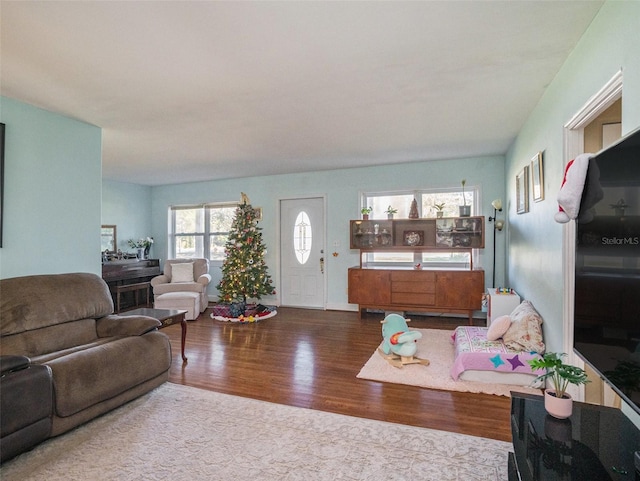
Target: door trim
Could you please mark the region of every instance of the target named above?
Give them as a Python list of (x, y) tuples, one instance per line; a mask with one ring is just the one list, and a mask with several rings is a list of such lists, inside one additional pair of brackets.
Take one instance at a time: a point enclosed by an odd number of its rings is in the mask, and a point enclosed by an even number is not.
[(282, 207), (282, 202), (285, 201), (309, 199), (321, 199), (323, 208), (323, 217), (322, 221), (323, 229), (323, 236), (324, 256), (325, 260), (324, 264), (323, 287), (323, 292), (322, 307), (318, 308), (309, 307), (308, 309), (316, 309), (327, 310), (328, 286), (328, 280), (330, 273), (330, 264), (327, 257), (327, 198), (326, 194), (313, 194), (309, 195), (304, 195), (284, 197), (278, 197), (278, 204), (277, 227), (277, 243), (278, 247), (277, 252), (277, 295), (280, 306), (282, 303), (282, 299), (281, 295), (283, 282), (282, 262), (281, 241), (281, 229), (282, 221), (281, 217)]
[[(619, 99), (622, 98), (623, 77), (621, 69), (564, 125), (564, 157), (563, 172), (568, 162), (584, 151), (584, 128), (597, 117)], [(568, 362), (584, 366), (583, 362), (575, 353), (573, 349), (574, 337), (573, 333), (574, 325), (575, 273), (575, 253), (576, 231), (575, 221), (563, 224), (562, 256), (563, 260), (563, 351), (569, 354)], [(583, 384), (577, 388), (579, 395), (578, 400), (584, 400), (585, 388)]]

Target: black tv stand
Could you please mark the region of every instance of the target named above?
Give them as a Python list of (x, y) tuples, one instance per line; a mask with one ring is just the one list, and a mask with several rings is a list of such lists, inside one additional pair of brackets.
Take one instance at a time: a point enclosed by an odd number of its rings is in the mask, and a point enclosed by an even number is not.
[(514, 453), (509, 453), (509, 481), (601, 481), (640, 481), (640, 430), (618, 409), (574, 402), (573, 413), (569, 419), (559, 420), (545, 413), (543, 396), (530, 395), (512, 392), (511, 422)]

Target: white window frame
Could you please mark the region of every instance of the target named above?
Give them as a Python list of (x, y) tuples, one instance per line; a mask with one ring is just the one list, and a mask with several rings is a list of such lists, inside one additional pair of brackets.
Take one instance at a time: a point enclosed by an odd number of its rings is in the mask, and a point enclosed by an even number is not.
[[(219, 260), (211, 260), (211, 250), (210, 239), (211, 235), (227, 235), (231, 232), (212, 232), (210, 229), (210, 219), (212, 210), (224, 208), (238, 208), (238, 202), (221, 202), (217, 203), (212, 203), (192, 205), (180, 205), (170, 206), (169, 211), (169, 231), (168, 238), (169, 254), (171, 258), (176, 258), (176, 252), (175, 245), (177, 236), (188, 236), (201, 237), (203, 252), (196, 252), (194, 257), (202, 257), (210, 259), (210, 266), (221, 266), (225, 259)], [(202, 208), (203, 214), (203, 231), (189, 232), (176, 232), (176, 221), (175, 212), (182, 210), (197, 210)]]
[[(426, 268), (455, 269), (469, 269), (473, 263), (473, 258), (477, 258), (478, 253), (476, 248), (469, 252), (455, 250), (439, 249), (425, 252), (417, 251), (410, 255), (405, 251), (396, 253), (401, 257), (406, 257), (406, 260), (388, 260), (393, 251), (375, 252), (366, 252), (363, 259), (364, 263), (378, 267), (407, 267), (419, 264)], [(360, 209), (372, 206), (374, 197), (409, 196), (416, 199), (419, 218), (430, 217), (429, 213), (422, 214), (422, 197), (426, 194), (439, 194), (462, 193), (462, 187), (457, 188), (437, 188), (401, 191), (382, 191), (362, 192), (360, 196)], [(475, 186), (465, 186), (464, 192), (471, 195), (471, 216), (476, 216), (479, 204), (479, 188)], [(385, 219), (387, 214), (374, 210), (369, 219)], [(440, 261), (428, 260), (436, 255), (447, 255), (453, 260), (444, 260)], [(381, 261), (380, 257), (388, 259)]]

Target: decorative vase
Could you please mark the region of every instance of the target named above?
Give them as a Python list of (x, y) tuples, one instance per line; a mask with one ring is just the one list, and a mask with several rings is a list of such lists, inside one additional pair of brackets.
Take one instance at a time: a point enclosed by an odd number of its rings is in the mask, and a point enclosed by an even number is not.
[(570, 417), (572, 413), (573, 401), (570, 395), (566, 393), (563, 398), (556, 397), (554, 390), (546, 389), (544, 396), (544, 402), (546, 411), (552, 416), (558, 419), (566, 419)]
[(470, 212), (471, 206), (467, 205), (462, 205), (460, 206), (459, 207), (459, 216), (462, 217), (468, 217), (470, 216)]
[(363, 220), (368, 220), (369, 218), (369, 214), (363, 214), (362, 217)]
[(388, 215), (388, 219), (390, 220), (394, 218), (394, 214), (390, 213), (386, 214)]
[(145, 249), (144, 247), (140, 247), (138, 248), (137, 249), (137, 257), (139, 260), (143, 260), (145, 257), (144, 255)]
[(144, 249), (144, 257), (145, 259), (149, 259), (150, 250), (150, 246), (146, 246)]
[(443, 213), (442, 211), (438, 211), (436, 214), (436, 218), (441, 218), (443, 217)]

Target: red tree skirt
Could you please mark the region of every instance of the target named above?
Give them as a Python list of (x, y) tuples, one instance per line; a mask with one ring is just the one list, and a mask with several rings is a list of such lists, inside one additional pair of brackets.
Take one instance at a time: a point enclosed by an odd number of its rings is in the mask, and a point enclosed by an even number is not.
[(275, 307), (269, 307), (261, 305), (256, 306), (248, 305), (243, 316), (235, 317), (231, 317), (228, 304), (220, 304), (213, 307), (213, 312), (209, 315), (212, 319), (225, 322), (252, 323), (259, 322), (259, 321), (273, 317), (277, 314)]

